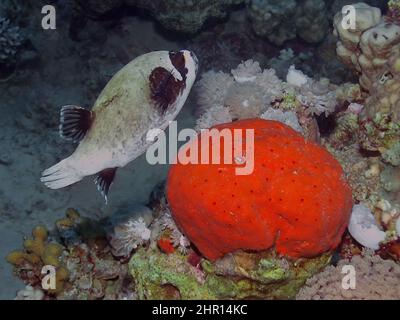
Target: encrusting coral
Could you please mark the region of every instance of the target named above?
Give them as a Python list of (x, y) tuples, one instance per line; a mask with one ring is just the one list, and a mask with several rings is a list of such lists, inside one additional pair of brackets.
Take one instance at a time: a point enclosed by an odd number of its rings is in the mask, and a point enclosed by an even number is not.
[[(400, 299), (400, 265), (391, 260), (385, 260), (364, 249), (363, 255), (357, 255), (350, 259), (346, 259), (340, 260), (336, 266), (329, 266), (322, 272), (307, 280), (305, 287), (302, 288), (297, 296), (299, 300), (362, 300)], [(342, 285), (345, 274), (343, 271), (346, 266), (354, 267), (355, 273), (355, 287), (348, 288)]]

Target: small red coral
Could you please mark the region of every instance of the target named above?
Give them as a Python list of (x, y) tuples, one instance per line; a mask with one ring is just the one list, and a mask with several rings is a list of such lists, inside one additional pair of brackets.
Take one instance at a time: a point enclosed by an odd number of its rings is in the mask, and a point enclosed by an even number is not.
[(162, 252), (166, 253), (167, 254), (171, 254), (175, 252), (175, 249), (173, 245), (170, 240), (163, 238), (162, 238), (158, 240), (158, 246)]
[[(312, 257), (337, 247), (347, 226), (352, 206), (352, 194), (340, 165), (325, 149), (315, 143), (306, 140), (299, 134), (290, 128), (278, 122), (258, 119), (252, 119), (216, 126), (216, 130), (255, 129), (254, 160), (254, 172), (250, 175), (236, 175), (237, 164), (176, 164), (171, 167), (167, 183), (167, 196), (173, 217), (180, 228), (205, 257), (214, 260), (239, 249), (258, 251), (275, 247), (278, 253), (290, 257)], [(194, 141), (181, 151), (186, 154)], [(220, 153), (224, 154), (224, 143), (220, 144)], [(200, 142), (198, 149), (199, 155), (204, 144)]]

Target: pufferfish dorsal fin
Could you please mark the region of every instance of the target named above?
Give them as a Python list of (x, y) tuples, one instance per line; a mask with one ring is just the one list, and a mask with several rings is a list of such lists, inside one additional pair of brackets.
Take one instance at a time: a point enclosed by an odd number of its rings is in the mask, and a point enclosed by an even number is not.
[(107, 205), (108, 201), (108, 198), (107, 198), (109, 190), (112, 184), (116, 174), (117, 168), (110, 168), (102, 171), (98, 174), (94, 181), (97, 187), (97, 188), (104, 198)]
[(179, 80), (174, 77), (173, 73), (162, 67), (156, 67), (151, 73), (149, 77), (150, 89), (151, 98), (157, 108), (164, 114), (168, 107), (174, 103), (182, 92), (186, 86), (185, 79)]
[(61, 108), (60, 116), (60, 120), (59, 133), (62, 138), (69, 141), (78, 142), (82, 140), (91, 126), (94, 118), (94, 113), (86, 109), (76, 106), (72, 105), (68, 105)]

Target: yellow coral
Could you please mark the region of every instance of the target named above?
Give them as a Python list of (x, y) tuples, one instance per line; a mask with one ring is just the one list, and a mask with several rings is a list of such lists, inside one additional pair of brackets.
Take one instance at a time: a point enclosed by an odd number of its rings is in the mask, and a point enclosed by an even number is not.
[(80, 217), (80, 215), (78, 211), (72, 208), (68, 208), (70, 209), (67, 209), (66, 213), (66, 217), (74, 222), (78, 220)]
[(60, 266), (60, 262), (58, 256), (55, 256), (51, 254), (43, 254), (41, 258), (42, 258), (43, 263), (46, 265), (50, 265), (56, 267)]
[(9, 253), (6, 258), (7, 262), (8, 262), (13, 265), (17, 266), (22, 264), (25, 260), (25, 253), (21, 251), (17, 251), (17, 250)]
[(68, 280), (69, 276), (69, 272), (65, 267), (61, 266), (57, 269), (56, 275), (56, 279), (61, 280)]
[(37, 254), (39, 256), (41, 256), (43, 254), (45, 247), (45, 245), (43, 241), (38, 239), (28, 239), (24, 241), (24, 248), (29, 252)]
[(29, 253), (25, 253), (24, 257), (26, 261), (30, 263), (31, 264), (37, 264), (41, 263), (41, 257), (34, 253), (28, 254)]
[(67, 218), (62, 218), (64, 219), (60, 219), (56, 221), (56, 226), (59, 228), (69, 228), (74, 226), (74, 222), (71, 219)]
[(50, 289), (46, 291), (50, 294), (58, 294), (62, 292), (64, 288), (65, 282), (65, 281), (60, 279), (56, 279), (56, 289)]
[(47, 237), (48, 237), (48, 233), (47, 229), (43, 226), (37, 226), (33, 229), (32, 234), (34, 238), (35, 239), (43, 241), (43, 242), (46, 241)]
[(56, 243), (50, 243), (45, 246), (45, 249), (43, 254), (46, 255), (60, 256), (63, 250), (63, 247), (60, 245)]
[(19, 266), (25, 262), (25, 261), (30, 263), (32, 264), (36, 264), (41, 262), (41, 258), (37, 255), (34, 253), (27, 253), (20, 251), (15, 250), (17, 251), (13, 251), (7, 255), (6, 260), (11, 264), (15, 266)]
[[(48, 293), (53, 294), (59, 294), (64, 288), (65, 283), (69, 280), (69, 272), (59, 259), (65, 247), (57, 243), (46, 243), (48, 236), (48, 230), (43, 226), (36, 226), (32, 231), (33, 239), (26, 239), (23, 244), (24, 250), (18, 250), (10, 252), (6, 258), (8, 262), (17, 268), (21, 266), (26, 262), (35, 266), (51, 265), (57, 269), (56, 276), (56, 290), (48, 290)], [(68, 227), (72, 227), (80, 217), (78, 212), (73, 209), (68, 209), (66, 213), (66, 218), (56, 221), (57, 226)]]

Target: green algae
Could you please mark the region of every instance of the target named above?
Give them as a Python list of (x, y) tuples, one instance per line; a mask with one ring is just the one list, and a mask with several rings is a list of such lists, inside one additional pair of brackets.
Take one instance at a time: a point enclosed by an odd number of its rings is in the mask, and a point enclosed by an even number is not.
[(129, 270), (134, 280), (138, 294), (139, 299), (173, 299), (178, 298), (186, 300), (197, 299), (290, 299), (294, 298), (300, 288), (309, 277), (323, 269), (330, 261), (330, 253), (313, 259), (303, 259), (293, 262), (274, 257), (269, 254), (261, 253), (239, 253), (215, 262), (205, 260), (201, 261), (202, 271), (187, 262), (187, 257), (177, 253), (167, 255), (155, 250), (141, 248), (132, 257), (129, 264)]

